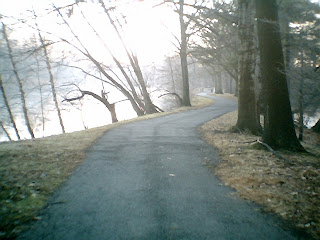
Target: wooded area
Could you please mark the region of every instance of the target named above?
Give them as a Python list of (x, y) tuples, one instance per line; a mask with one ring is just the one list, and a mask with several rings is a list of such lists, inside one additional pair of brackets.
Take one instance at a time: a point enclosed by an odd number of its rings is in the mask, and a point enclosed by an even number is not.
[[(310, 127), (311, 119), (319, 118), (320, 95), (319, 74), (319, 64), (320, 48), (319, 36), (320, 8), (319, 3), (306, 0), (277, 0), (201, 1), (183, 0), (169, 1), (163, 0), (153, 1), (151, 5), (145, 1), (97, 1), (74, 0), (64, 4), (53, 1), (42, 9), (29, 6), (18, 17), (1, 10), (0, 65), (0, 117), (2, 140), (10, 141), (68, 132), (70, 127), (76, 122), (81, 122), (83, 128), (88, 128), (84, 107), (87, 103), (95, 101), (108, 111), (109, 116), (104, 116), (100, 107), (96, 109), (96, 118), (102, 119), (100, 125), (124, 119), (123, 114), (131, 111), (133, 115), (140, 116), (165, 110), (171, 107), (190, 106), (190, 94), (199, 91), (215, 92), (217, 94), (228, 92), (238, 96), (238, 121), (233, 131), (248, 131), (257, 135), (262, 135), (263, 142), (275, 149), (282, 148), (297, 151), (305, 151), (298, 140), (303, 141), (303, 132), (305, 127)], [(163, 56), (148, 62), (143, 59), (147, 46), (139, 50), (133, 41), (143, 41), (148, 30), (138, 26), (132, 29), (135, 15), (129, 12), (132, 7), (141, 17), (148, 11), (162, 11), (172, 15), (175, 22), (162, 22), (167, 32), (160, 33), (170, 35), (173, 48), (169, 50), (163, 50)], [(149, 42), (155, 52), (162, 47), (161, 42)], [(143, 23), (153, 20), (143, 17)], [(260, 116), (264, 116), (264, 123), (260, 123)], [(318, 132), (319, 122), (313, 129)], [(170, 29), (170, 25), (175, 25), (175, 30)], [(49, 133), (50, 128), (55, 130)]]

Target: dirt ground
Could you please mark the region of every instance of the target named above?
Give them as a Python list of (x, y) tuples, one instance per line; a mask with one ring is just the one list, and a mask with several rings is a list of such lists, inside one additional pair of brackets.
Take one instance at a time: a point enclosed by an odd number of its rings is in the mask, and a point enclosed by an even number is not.
[(230, 130), (236, 124), (237, 116), (237, 112), (232, 112), (211, 121), (201, 127), (201, 131), (205, 140), (212, 145), (218, 152), (222, 160), (219, 164), (211, 165), (211, 167), (215, 173), (226, 185), (231, 187), (236, 190), (236, 194), (243, 198), (256, 202), (263, 206), (263, 210), (274, 212), (297, 227), (305, 230), (309, 233), (316, 239), (320, 239), (320, 136), (309, 130), (305, 130), (305, 138), (302, 144), (311, 154), (295, 153), (283, 151), (278, 153), (286, 160), (281, 160), (256, 141), (260, 138), (259, 137), (244, 133), (231, 133)]

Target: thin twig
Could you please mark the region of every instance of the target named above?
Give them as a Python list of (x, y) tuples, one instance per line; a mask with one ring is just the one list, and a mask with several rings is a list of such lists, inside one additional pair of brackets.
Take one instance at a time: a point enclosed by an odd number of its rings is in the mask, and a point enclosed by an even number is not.
[(289, 160), (283, 157), (277, 152), (273, 149), (267, 144), (263, 142), (262, 142), (259, 140), (257, 140), (258, 143), (264, 146), (270, 151), (278, 158), (282, 160), (291, 165), (295, 165), (294, 164), (291, 160)]

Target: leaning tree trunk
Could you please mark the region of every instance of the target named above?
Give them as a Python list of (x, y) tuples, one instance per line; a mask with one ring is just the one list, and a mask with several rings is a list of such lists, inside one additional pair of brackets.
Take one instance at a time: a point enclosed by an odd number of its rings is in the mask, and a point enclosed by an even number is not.
[(12, 137), (11, 139), (10, 135), (4, 126), (2, 122), (0, 122), (0, 126), (5, 133), (7, 137), (9, 140), (10, 141), (12, 141)]
[(24, 117), (28, 131), (31, 137), (31, 138), (35, 138), (31, 124), (27, 108), (25, 93), (23, 89), (22, 79), (21, 79), (17, 68), (16, 63), (13, 58), (13, 54), (12, 50), (8, 37), (6, 30), (6, 26), (2, 22), (3, 32), (4, 38), (6, 42), (8, 50), (10, 61), (12, 65), (13, 69), (14, 76), (15, 76), (17, 80), (22, 104), (22, 108), (24, 116)]
[(0, 126), (3, 131), (4, 131), (6, 135), (10, 142), (11, 140), (12, 142), (12, 139), (10, 135), (4, 126), (2, 122), (0, 122)]
[(316, 124), (312, 127), (312, 131), (317, 132), (315, 133), (320, 133), (320, 119), (319, 119)]
[(258, 22), (258, 34), (261, 62), (261, 75), (266, 98), (266, 110), (265, 123), (263, 137), (263, 142), (276, 149), (282, 149), (280, 148), (296, 151), (305, 151), (297, 138), (295, 131), (292, 114), (285, 71), (284, 59), (282, 49), (280, 31), (278, 20), (277, 4), (277, 0), (256, 0), (256, 7)]
[(85, 95), (87, 95), (91, 96), (105, 105), (109, 111), (111, 115), (112, 123), (114, 123), (118, 122), (118, 121), (115, 109), (115, 103), (109, 103), (109, 102), (104, 91), (102, 89), (101, 94), (101, 96), (98, 95), (90, 91), (80, 90), (82, 89), (78, 88), (81, 94), (81, 96), (73, 98), (67, 98), (63, 100), (66, 101), (71, 102), (73, 101), (82, 99)]
[(22, 139), (21, 138), (19, 134), (19, 132), (17, 128), (16, 123), (13, 116), (9, 103), (8, 99), (5, 92), (3, 85), (2, 77), (0, 73), (0, 91), (2, 92), (4, 100), (5, 106), (9, 114), (10, 120), (12, 122), (14, 130), (18, 140)]
[(149, 92), (148, 92), (146, 87), (144, 78), (139, 64), (137, 56), (133, 56), (133, 61), (131, 64), (134, 70), (135, 74), (136, 75), (141, 88), (147, 114), (157, 113), (158, 112), (151, 100)]
[(112, 121), (112, 123), (114, 123), (118, 122), (118, 121), (115, 109), (115, 103), (109, 103), (109, 102), (105, 96), (105, 93), (102, 91), (100, 96), (92, 92), (88, 91), (81, 91), (82, 95), (89, 95), (93, 97), (101, 102), (106, 106), (110, 113)]
[[(63, 122), (60, 108), (58, 102), (55, 84), (54, 79), (52, 72), (52, 68), (51, 66), (49, 57), (46, 45), (42, 36), (39, 28), (37, 22), (35, 22), (38, 33), (39, 38), (43, 51), (48, 72), (49, 76), (50, 83), (53, 99), (57, 113), (62, 133), (65, 133), (65, 128)], [(35, 13), (34, 16), (36, 17)]]
[(101, 6), (106, 14), (110, 22), (110, 23), (116, 32), (119, 39), (124, 49), (136, 76), (140, 86), (144, 100), (145, 108), (147, 114), (150, 114), (158, 112), (153, 103), (148, 92), (146, 87), (144, 78), (141, 69), (139, 65), (137, 56), (134, 54), (130, 53), (124, 41), (123, 37), (122, 37), (116, 24), (117, 21), (113, 20), (110, 14), (110, 10), (106, 7), (103, 0), (99, 0), (99, 2)]
[(239, 21), (238, 32), (240, 44), (239, 43), (240, 48), (239, 65), (239, 84), (238, 107), (238, 118), (237, 122), (236, 127), (241, 130), (247, 130), (254, 134), (258, 135), (262, 133), (262, 131), (257, 113), (257, 108), (255, 96), (255, 74), (256, 54), (254, 40), (254, 2), (250, 0), (239, 0)]
[(186, 24), (183, 19), (184, 15), (184, 9), (183, 11), (184, 4), (184, 0), (179, 0), (179, 4), (180, 8), (179, 10), (180, 30), (181, 35), (180, 54), (181, 65), (182, 77), (182, 86), (183, 90), (182, 99), (182, 105), (185, 106), (191, 106), (190, 98), (189, 85), (189, 78), (187, 62), (187, 36), (186, 32), (187, 28)]
[(78, 43), (82, 46), (83, 50), (82, 50), (74, 45), (74, 44), (70, 42), (65, 39), (60, 39), (64, 42), (65, 42), (77, 50), (86, 57), (95, 65), (102, 75), (106, 77), (123, 95), (127, 97), (138, 116), (140, 116), (145, 115), (143, 111), (139, 106), (134, 98), (129, 91), (127, 91), (126, 87), (122, 85), (109, 75), (102, 64), (94, 58), (80, 40), (79, 38), (72, 29), (71, 27), (65, 19), (62, 14), (58, 8), (54, 8), (58, 13), (63, 21), (69, 29), (71, 34), (74, 36)]

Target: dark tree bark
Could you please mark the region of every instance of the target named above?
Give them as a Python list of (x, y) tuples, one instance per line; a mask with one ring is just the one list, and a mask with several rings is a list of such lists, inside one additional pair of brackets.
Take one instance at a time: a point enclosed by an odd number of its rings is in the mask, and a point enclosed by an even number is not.
[(316, 124), (312, 127), (312, 130), (317, 133), (320, 133), (320, 119), (319, 119)]
[(304, 53), (302, 48), (301, 50), (301, 73), (299, 85), (299, 96), (298, 100), (299, 104), (299, 135), (298, 137), (300, 141), (303, 141), (304, 129), (304, 78), (303, 74), (304, 66)]
[(180, 52), (181, 65), (182, 75), (182, 85), (183, 89), (182, 100), (182, 105), (185, 106), (191, 106), (189, 88), (189, 78), (187, 62), (187, 36), (186, 29), (187, 31), (187, 26), (183, 18), (184, 16), (184, 0), (179, 0), (179, 10), (180, 30), (181, 35)]
[(294, 151), (305, 151), (297, 138), (294, 127), (290, 102), (285, 71), (284, 59), (282, 49), (280, 31), (278, 20), (277, 4), (277, 0), (256, 0), (256, 9), (258, 21), (258, 35), (261, 60), (261, 75), (263, 84), (263, 88), (265, 88), (266, 108), (265, 123), (263, 137), (263, 142), (275, 149), (286, 149)]
[(255, 92), (255, 70), (256, 56), (254, 40), (254, 2), (250, 0), (239, 0), (239, 23), (238, 27), (239, 43), (240, 50), (239, 53), (239, 78), (238, 113), (237, 128), (241, 130), (246, 130), (254, 134), (258, 135), (262, 133), (262, 129), (260, 125), (260, 119), (258, 118), (256, 105)]
[(19, 134), (19, 132), (17, 128), (16, 123), (14, 119), (13, 114), (10, 107), (9, 102), (4, 89), (3, 84), (2, 77), (0, 73), (0, 90), (2, 93), (4, 100), (5, 106), (9, 114), (10, 120), (12, 122), (14, 130), (18, 140), (22, 139), (21, 138)]

